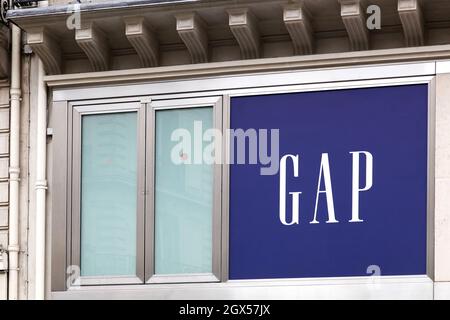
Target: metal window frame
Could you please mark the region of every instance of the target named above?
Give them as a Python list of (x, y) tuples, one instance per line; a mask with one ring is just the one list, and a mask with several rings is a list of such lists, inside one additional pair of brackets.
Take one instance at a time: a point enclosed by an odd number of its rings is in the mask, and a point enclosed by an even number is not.
[[(59, 228), (56, 233), (58, 240), (64, 237), (65, 241), (53, 241), (52, 252), (52, 265), (58, 265), (54, 282), (52, 278), (52, 287), (61, 290), (79, 289), (79, 285), (84, 286), (115, 285), (151, 283), (163, 283), (216, 282), (221, 281), (221, 237), (222, 233), (221, 220), (221, 189), (222, 167), (218, 164), (214, 165), (213, 235), (212, 274), (166, 275), (154, 275), (154, 195), (150, 190), (154, 190), (154, 160), (155, 114), (157, 110), (206, 107), (213, 107), (213, 127), (222, 130), (222, 97), (203, 97), (191, 99), (161, 100), (150, 103), (146, 97), (132, 98), (119, 98), (96, 100), (90, 100), (79, 102), (55, 103), (52, 109), (56, 111), (52, 118), (60, 120), (64, 117), (67, 121), (58, 121), (55, 130), (56, 135), (55, 142), (64, 149), (64, 140), (68, 146), (66, 155), (58, 152), (56, 159), (60, 159), (54, 167), (59, 176), (66, 176), (68, 180), (54, 179), (61, 184), (61, 190), (68, 196), (64, 199), (66, 215), (63, 219), (54, 219)], [(136, 277), (124, 276), (106, 276), (102, 277), (80, 276), (77, 285), (71, 285), (67, 282), (66, 275), (60, 266), (80, 266), (80, 196), (81, 162), (74, 159), (81, 159), (81, 119), (83, 115), (138, 112), (138, 143), (140, 147), (138, 157), (138, 193), (137, 248)], [(61, 258), (61, 242), (66, 244), (64, 262)], [(61, 201), (55, 199), (56, 207), (61, 210)]]
[[(77, 100), (81, 96), (87, 99), (97, 99), (101, 96), (113, 99), (130, 96), (141, 97), (150, 92), (153, 100), (162, 100), (212, 96), (223, 96), (223, 130), (229, 128), (230, 114), (230, 98), (234, 96), (255, 95), (334, 90), (419, 84), (428, 84), (429, 92), (428, 119), (428, 155), (427, 274), (420, 276), (382, 276), (375, 282), (369, 277), (315, 278), (305, 279), (233, 280), (228, 279), (229, 168), (226, 164), (222, 166), (222, 264), (221, 283), (149, 284), (138, 286), (98, 286), (65, 291), (58, 285), (52, 287), (51, 297), (57, 299), (107, 296), (112, 298), (139, 299), (156, 299), (161, 298), (184, 299), (220, 299), (224, 298), (243, 299), (251, 295), (269, 299), (278, 297), (287, 299), (345, 297), (356, 298), (365, 296), (383, 298), (411, 297), (420, 299), (433, 298), (434, 256), (434, 162), (435, 144), (434, 130), (436, 125), (435, 118), (435, 88), (436, 61), (364, 66), (285, 72), (269, 72), (256, 75), (252, 74), (221, 76), (213, 78), (183, 78), (162, 82), (138, 83), (123, 85), (110, 85), (101, 87), (57, 88), (53, 91), (53, 106), (64, 106), (71, 100)], [(60, 246), (52, 246), (53, 257), (54, 265), (61, 261)], [(52, 268), (52, 282), (61, 283), (61, 268), (56, 269)], [(63, 219), (57, 218), (53, 225), (60, 226), (64, 225)], [(61, 145), (65, 138), (63, 134), (54, 138)], [(61, 118), (64, 112), (54, 110), (55, 118), (57, 112)], [(58, 180), (57, 185), (63, 184)], [(329, 294), (336, 291), (336, 295)]]
[(70, 215), (71, 225), (70, 250), (71, 252), (69, 265), (81, 267), (80, 259), (81, 255), (81, 146), (82, 136), (81, 138), (82, 116), (105, 114), (113, 114), (137, 112), (137, 144), (139, 147), (137, 157), (137, 187), (136, 238), (136, 276), (79, 276), (79, 285), (139, 284), (144, 282), (144, 223), (145, 203), (144, 199), (145, 191), (145, 123), (145, 107), (139, 102), (122, 102), (98, 103), (94, 105), (70, 105), (70, 110), (69, 112), (72, 116), (69, 122), (72, 126), (69, 131), (72, 135), (72, 142), (71, 189), (71, 206)]
[(146, 213), (147, 217), (146, 222), (146, 263), (145, 278), (147, 284), (174, 283), (186, 283), (217, 282), (221, 282), (221, 236), (222, 232), (221, 219), (222, 215), (221, 204), (221, 186), (222, 170), (220, 164), (214, 164), (213, 183), (212, 242), (212, 273), (208, 274), (189, 274), (157, 275), (154, 268), (155, 262), (155, 164), (156, 128), (156, 112), (164, 110), (191, 109), (196, 108), (212, 108), (213, 112), (213, 128), (218, 129), (222, 131), (222, 97), (216, 97), (203, 97), (183, 99), (163, 100), (154, 100), (148, 103), (147, 122), (147, 143), (148, 147), (147, 166), (147, 186), (152, 189), (147, 195)]

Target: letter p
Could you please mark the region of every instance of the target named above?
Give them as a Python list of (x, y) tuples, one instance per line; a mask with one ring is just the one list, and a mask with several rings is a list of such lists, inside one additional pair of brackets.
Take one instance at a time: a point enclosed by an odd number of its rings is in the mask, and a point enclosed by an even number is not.
[[(359, 193), (362, 192), (367, 191), (372, 188), (373, 184), (373, 155), (366, 151), (358, 151), (356, 152), (350, 152), (353, 158), (352, 163), (352, 219), (348, 222), (364, 222), (359, 217)], [(365, 186), (361, 188), (359, 184), (360, 182), (360, 161), (361, 155), (364, 155), (366, 159), (366, 181)]]

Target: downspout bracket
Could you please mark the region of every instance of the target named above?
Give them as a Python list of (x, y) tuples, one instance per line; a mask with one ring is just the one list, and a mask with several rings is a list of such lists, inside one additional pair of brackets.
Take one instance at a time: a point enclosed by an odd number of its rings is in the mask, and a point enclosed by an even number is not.
[(9, 9), (9, 0), (0, 0), (0, 22), (7, 26), (9, 25), (9, 23), (6, 17), (7, 12)]

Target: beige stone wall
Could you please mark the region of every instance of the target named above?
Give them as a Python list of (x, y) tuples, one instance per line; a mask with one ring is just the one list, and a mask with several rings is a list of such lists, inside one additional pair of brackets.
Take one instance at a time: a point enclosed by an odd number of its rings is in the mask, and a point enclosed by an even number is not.
[[(9, 187), (8, 182), (9, 172), (9, 87), (3, 86), (0, 85), (0, 244), (3, 248), (7, 248), (8, 244), (8, 215)], [(0, 271), (0, 300), (7, 298), (7, 274)]]
[(450, 179), (450, 73), (446, 74), (439, 74), (436, 78), (436, 129), (435, 192), (435, 281), (450, 281)]

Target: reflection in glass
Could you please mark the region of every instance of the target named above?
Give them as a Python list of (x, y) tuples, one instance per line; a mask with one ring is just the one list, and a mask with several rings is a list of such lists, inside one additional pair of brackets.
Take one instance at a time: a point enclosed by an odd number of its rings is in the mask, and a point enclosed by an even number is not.
[[(177, 274), (212, 273), (212, 222), (213, 200), (213, 166), (204, 163), (198, 164), (175, 164), (171, 158), (172, 150), (179, 142), (170, 140), (175, 129), (185, 129), (190, 133), (191, 143), (191, 150), (183, 150), (178, 155), (188, 161), (192, 160), (194, 151), (195, 139), (200, 139), (200, 148), (207, 146), (211, 142), (201, 142), (204, 131), (213, 127), (212, 108), (192, 108), (188, 109), (162, 110), (156, 112), (155, 192), (155, 274)], [(194, 134), (194, 122), (201, 123), (202, 132)]]
[(82, 140), (81, 144), (82, 160), (81, 189), (81, 276), (127, 276), (136, 274), (136, 228), (137, 190), (137, 112), (132, 112), (122, 113), (87, 115), (82, 116)]

